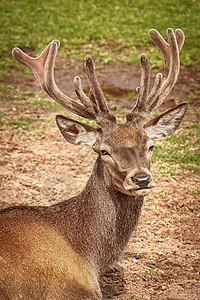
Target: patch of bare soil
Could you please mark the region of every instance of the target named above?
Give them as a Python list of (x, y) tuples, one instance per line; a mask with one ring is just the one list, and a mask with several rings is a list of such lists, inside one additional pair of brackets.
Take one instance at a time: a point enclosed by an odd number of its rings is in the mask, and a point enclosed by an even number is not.
[[(101, 285), (105, 299), (125, 300), (129, 299), (160, 300), (195, 300), (200, 299), (200, 280), (199, 209), (195, 203), (198, 203), (200, 194), (191, 192), (199, 188), (200, 181), (198, 176), (191, 172), (183, 171), (175, 180), (164, 175), (156, 181), (157, 186), (147, 199), (136, 234), (131, 237), (130, 241), (117, 266), (112, 266), (101, 279)], [(75, 146), (65, 142), (55, 124), (45, 124), (49, 128), (44, 132), (39, 132), (35, 136), (26, 132), (22, 135), (13, 135), (7, 125), (3, 125), (2, 137), (0, 148), (0, 165), (1, 169), (0, 176), (1, 183), (0, 190), (0, 208), (21, 204), (36, 205), (50, 205), (68, 198), (78, 193), (83, 189), (92, 169), (96, 156), (88, 147)], [(135, 100), (135, 93), (127, 98), (127, 94), (139, 85), (139, 66), (133, 67), (123, 63), (112, 63), (102, 67), (97, 67), (100, 82), (107, 90), (109, 104), (116, 104), (126, 108), (131, 108)], [(199, 82), (194, 70), (186, 69), (181, 72), (180, 77), (175, 89), (166, 102), (165, 107), (172, 106), (177, 102), (188, 101), (188, 92), (196, 89)], [(88, 87), (83, 67), (77, 64), (78, 70), (56, 70), (57, 81), (61, 89), (73, 96), (73, 76), (81, 75), (84, 87)], [(48, 111), (43, 108), (28, 108), (16, 101), (12, 103), (6, 103), (2, 98), (1, 108), (6, 116), (29, 114), (41, 116), (55, 115)], [(23, 90), (30, 90), (39, 91), (32, 75), (25, 78), (15, 78), (7, 77), (6, 82)], [(187, 120), (198, 122), (198, 115), (189, 114)], [(191, 103), (194, 108), (200, 107), (200, 98)], [(153, 168), (159, 171), (159, 167), (156, 163)]]

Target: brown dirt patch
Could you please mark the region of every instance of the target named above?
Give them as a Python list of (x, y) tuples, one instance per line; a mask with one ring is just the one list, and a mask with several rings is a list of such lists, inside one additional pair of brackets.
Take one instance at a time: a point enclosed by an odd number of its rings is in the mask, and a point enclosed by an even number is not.
[[(105, 299), (117, 299), (124, 300), (128, 299), (161, 300), (198, 300), (200, 293), (200, 273), (199, 257), (200, 253), (199, 238), (199, 208), (192, 204), (199, 202), (199, 194), (191, 192), (199, 187), (200, 180), (198, 176), (188, 171), (183, 172), (174, 179), (164, 176), (157, 180), (157, 186), (152, 194), (147, 199), (138, 228), (136, 237), (132, 236), (126, 250), (122, 256), (118, 266), (114, 266), (102, 277), (101, 282)], [(49, 128), (44, 132), (40, 131), (35, 136), (26, 132), (22, 135), (13, 135), (6, 123), (3, 127), (0, 151), (1, 155), (0, 162), (1, 171), (0, 175), (1, 181), (0, 194), (1, 198), (0, 207), (2, 208), (19, 204), (40, 205), (49, 205), (73, 196), (83, 189), (92, 169), (96, 156), (88, 147), (74, 146), (64, 141), (57, 129), (55, 124), (45, 124)], [(116, 104), (126, 108), (131, 108), (135, 99), (135, 94), (129, 94), (139, 83), (139, 66), (134, 67), (119, 62), (109, 64), (103, 67), (96, 67), (100, 82), (107, 90), (109, 104)], [(171, 106), (176, 102), (189, 101), (193, 108), (200, 108), (200, 98), (188, 99), (188, 94), (199, 89), (199, 79), (193, 69), (186, 69), (181, 71), (180, 77), (175, 89), (166, 102), (165, 107)], [(56, 114), (41, 108), (29, 108), (23, 105), (18, 101), (7, 103), (3, 100), (1, 106), (2, 112), (7, 116), (20, 116), (24, 114), (43, 116), (50, 116)], [(57, 70), (57, 81), (61, 89), (73, 96), (73, 77), (78, 74), (82, 77), (83, 86), (88, 87), (82, 64), (77, 63), (77, 69)], [(17, 78), (6, 77), (5, 82), (10, 84), (15, 88), (19, 86), (22, 90), (39, 91), (32, 75), (22, 78)], [(191, 122), (198, 122), (199, 115), (190, 113), (187, 119)], [(159, 166), (155, 164), (153, 168), (159, 171)], [(15, 110), (11, 110), (14, 105)]]

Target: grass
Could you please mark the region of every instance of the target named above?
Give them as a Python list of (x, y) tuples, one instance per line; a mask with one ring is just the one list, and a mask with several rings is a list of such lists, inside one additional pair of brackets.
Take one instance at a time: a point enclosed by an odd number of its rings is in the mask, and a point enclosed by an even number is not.
[[(39, 121), (45, 121), (38, 117), (25, 116), (21, 116), (23, 117), (20, 117), (15, 120), (9, 120), (10, 130), (12, 132), (16, 134), (22, 134), (25, 132), (23, 131), (28, 131), (32, 133), (38, 131), (38, 127), (35, 125), (33, 125), (33, 123), (37, 123)], [(41, 126), (40, 129), (41, 131)], [(43, 128), (45, 128), (44, 126)]]
[(131, 299), (138, 300), (142, 300), (143, 299), (143, 295), (139, 297), (138, 297), (134, 295), (133, 295), (129, 298)]
[(192, 201), (189, 201), (182, 206), (181, 211), (182, 214), (186, 214), (190, 213), (199, 212), (200, 210), (200, 201), (197, 201), (196, 199)]
[(159, 268), (155, 269), (150, 268), (146, 270), (139, 273), (139, 275), (144, 281), (148, 281), (152, 280), (157, 281), (159, 276), (160, 277), (170, 279), (175, 278), (181, 274), (181, 270), (177, 270), (169, 269), (160, 270)]
[[(198, 171), (200, 167), (200, 150), (199, 152), (200, 139), (199, 134), (200, 124), (194, 123), (183, 127), (182, 125), (182, 129), (167, 138), (161, 142), (157, 142), (156, 148), (154, 152), (153, 162), (158, 162), (160, 165), (160, 173), (169, 173), (172, 177), (176, 176), (178, 170), (175, 164), (179, 164), (183, 169), (187, 169), (193, 171)], [(162, 166), (163, 161), (166, 165)]]
[(139, 63), (139, 55), (143, 50), (138, 50), (137, 46), (144, 46), (147, 52), (150, 52), (150, 60), (152, 67), (158, 67), (162, 62), (160, 59), (161, 55), (156, 49), (150, 45), (150, 39), (147, 33), (150, 28), (156, 28), (159, 32), (166, 37), (165, 31), (167, 27), (180, 28), (184, 30), (186, 37), (185, 45), (181, 55), (182, 64), (187, 65), (195, 65), (200, 69), (199, 48), (200, 41), (199, 36), (200, 31), (199, 26), (200, 4), (199, 0), (163, 0), (162, 2), (157, 0), (145, 0), (137, 1), (126, 0), (122, 1), (116, 0), (105, 0), (101, 1), (91, 0), (44, 0), (40, 1), (18, 0), (1, 0), (0, 5), (0, 63), (1, 79), (6, 72), (16, 72), (15, 68), (20, 68), (26, 73), (25, 68), (22, 69), (11, 57), (11, 49), (16, 46), (29, 48), (34, 50), (38, 54), (52, 39), (59, 39), (61, 42), (61, 48), (60, 55), (69, 55), (70, 59), (82, 58), (91, 53), (95, 59), (104, 63), (117, 60), (124, 61), (134, 64)]
[[(0, 111), (0, 117), (1, 133), (8, 127), (10, 132), (14, 134), (23, 134), (27, 132), (33, 135), (37, 134), (40, 131), (45, 131), (47, 128), (47, 123), (51, 122), (53, 118), (45, 117), (45, 118), (41, 116), (42, 112), (41, 110), (38, 114), (37, 108), (41, 108), (45, 111), (57, 111), (62, 109), (56, 102), (45, 99), (45, 95), (32, 92), (28, 91), (24, 92), (19, 89), (12, 88), (12, 86), (4, 84), (0, 84), (1, 90), (0, 94), (2, 101), (7, 103), (7, 109), (5, 105), (4, 110)], [(35, 110), (33, 113), (33, 109)], [(3, 136), (0, 137), (3, 138)]]
[[(27, 107), (35, 107), (44, 108), (55, 112), (58, 111), (62, 110), (62, 107), (56, 102), (51, 100), (45, 99), (46, 97), (46, 95), (42, 95), (37, 93), (31, 93), (31, 97), (27, 102), (27, 99), (21, 101), (21, 104), (25, 104), (29, 106)], [(27, 92), (28, 95), (30, 93), (28, 92)], [(27, 93), (26, 92), (24, 93), (25, 94)]]
[(23, 91), (18, 88), (19, 89), (14, 89), (11, 85), (3, 84), (0, 83), (0, 97), (1, 97), (3, 101), (11, 102), (14, 104), (15, 101), (20, 101), (20, 103), (29, 107), (33, 107), (44, 108), (53, 111), (57, 111), (62, 109), (62, 108), (57, 102), (50, 100), (48, 100), (46, 94), (37, 93), (32, 91)]
[[(14, 134), (23, 134), (26, 132), (27, 132), (32, 135), (34, 135), (38, 133), (40, 131), (44, 131), (47, 129), (46, 122), (49, 120), (41, 118), (37, 116), (31, 117), (33, 116), (27, 115), (24, 116), (21, 116), (14, 119), (10, 117), (5, 118), (2, 116), (0, 116), (0, 125), (5, 125), (9, 126), (9, 131)], [(44, 125), (45, 126), (41, 126), (41, 122), (45, 122)]]

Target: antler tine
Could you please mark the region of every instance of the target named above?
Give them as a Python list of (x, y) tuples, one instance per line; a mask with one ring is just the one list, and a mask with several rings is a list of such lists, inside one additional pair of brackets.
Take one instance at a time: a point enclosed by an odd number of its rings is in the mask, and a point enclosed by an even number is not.
[(180, 52), (184, 43), (185, 37), (183, 31), (180, 29), (176, 29), (175, 33), (178, 46), (178, 51)]
[[(150, 29), (149, 31), (149, 35), (151, 38), (161, 51), (163, 55), (165, 65), (164, 70), (164, 77), (168, 77), (167, 76), (169, 72), (170, 64), (170, 52), (169, 45), (163, 38), (158, 31), (154, 29)], [(180, 51), (184, 43), (184, 34), (182, 30), (178, 29), (175, 32), (176, 39), (178, 47), (178, 51)], [(169, 28), (167, 31), (167, 36), (168, 34), (168, 30), (173, 30)]]
[(97, 108), (102, 112), (109, 115), (109, 110), (107, 104), (107, 102), (104, 96), (101, 88), (97, 79), (95, 72), (95, 70), (92, 58), (89, 56), (87, 56), (86, 59), (86, 72), (88, 79), (91, 91), (95, 99)]
[(141, 77), (140, 81), (139, 92), (137, 101), (136, 105), (140, 110), (140, 108), (143, 109), (146, 107), (144, 105), (149, 92), (150, 82), (150, 75), (151, 71), (150, 70), (150, 66), (147, 58), (145, 54), (142, 54), (141, 57)]
[(88, 97), (86, 95), (83, 90), (81, 83), (81, 78), (78, 76), (77, 75), (74, 79), (74, 88), (76, 93), (78, 97), (85, 106), (86, 107), (87, 107), (93, 111), (95, 112), (97, 112), (93, 110), (95, 110), (94, 103), (92, 103)]
[(89, 93), (87, 98), (84, 92), (81, 85), (81, 80), (79, 77), (75, 77), (74, 83), (75, 89), (77, 95), (84, 105), (93, 111), (96, 116), (96, 121), (99, 125), (104, 126), (102, 125), (106, 124), (111, 121), (115, 123), (117, 121), (116, 120), (115, 116), (111, 114), (107, 105), (107, 102), (104, 96), (101, 88), (97, 79), (95, 72), (95, 70), (92, 58), (88, 55), (86, 58), (86, 72), (88, 80), (90, 87)]
[[(184, 39), (184, 35), (182, 31), (182, 36), (178, 39), (179, 43), (179, 45), (176, 39), (176, 35), (174, 33), (173, 29), (169, 28), (167, 30), (168, 41), (169, 43), (170, 44), (166, 43), (166, 51), (167, 55), (165, 59), (167, 66), (169, 66), (167, 71), (164, 73), (168, 75), (167, 76), (163, 81), (159, 91), (155, 95), (152, 89), (152, 91), (149, 96), (148, 103), (149, 108), (149, 112), (161, 105), (169, 93), (170, 93), (174, 86), (178, 78), (180, 66), (179, 55), (179, 49), (181, 49)], [(163, 52), (162, 49), (161, 47), (161, 51)], [(179, 32), (181, 31), (180, 29)]]
[(17, 47), (13, 49), (12, 54), (15, 59), (19, 62), (27, 67), (32, 71), (36, 78), (41, 88), (43, 88), (44, 80), (43, 82), (44, 70), (44, 65), (48, 55), (50, 47), (53, 42), (57, 43), (58, 48), (60, 45), (59, 41), (57, 40), (53, 40), (42, 52), (37, 58), (30, 57), (30, 56), (25, 53), (20, 49)]
[(134, 115), (135, 117), (137, 113), (137, 118), (136, 123), (138, 123), (138, 120), (142, 119), (145, 117), (146, 113), (145, 103), (148, 95), (149, 94), (150, 80), (150, 66), (147, 58), (145, 54), (142, 54), (140, 58), (141, 60), (141, 73), (140, 84), (138, 88), (137, 89), (138, 95), (135, 106), (134, 107), (132, 111), (126, 116), (127, 120), (127, 121), (131, 121)]
[(61, 92), (58, 88), (55, 82), (54, 77), (54, 66), (57, 50), (60, 44), (58, 40), (54, 40), (44, 49), (39, 57), (35, 58), (30, 57), (19, 48), (14, 48), (12, 52), (14, 58), (24, 65), (31, 69), (35, 76), (39, 84), (47, 94), (62, 106), (72, 112), (82, 117), (89, 119), (95, 120), (95, 115), (91, 109), (83, 106)]

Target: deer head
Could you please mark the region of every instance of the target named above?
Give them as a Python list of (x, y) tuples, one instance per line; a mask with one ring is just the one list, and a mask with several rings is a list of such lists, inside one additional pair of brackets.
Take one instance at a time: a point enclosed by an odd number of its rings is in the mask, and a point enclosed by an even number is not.
[(57, 52), (60, 44), (57, 40), (52, 41), (44, 50), (39, 57), (33, 58), (27, 55), (18, 48), (13, 49), (13, 56), (20, 62), (32, 70), (39, 84), (48, 95), (68, 110), (82, 117), (96, 121), (98, 128), (96, 129), (90, 126), (67, 117), (58, 115), (56, 119), (57, 124), (62, 134), (67, 141), (73, 144), (83, 144), (90, 145), (99, 156), (103, 167), (106, 183), (116, 190), (128, 195), (141, 196), (147, 195), (155, 185), (150, 168), (150, 163), (153, 152), (154, 143), (154, 139), (166, 137), (172, 134), (179, 126), (187, 110), (187, 103), (180, 104), (146, 123), (145, 122), (149, 113), (162, 104), (173, 88), (177, 80), (180, 66), (179, 61), (179, 54), (184, 42), (184, 33), (179, 28), (175, 32), (170, 28), (167, 30), (168, 44), (156, 30), (152, 29), (148, 32), (150, 36), (162, 52), (165, 63), (164, 75), (157, 73), (152, 89), (150, 89), (150, 68), (148, 60), (145, 54), (141, 54), (141, 75), (140, 84), (137, 89), (138, 95), (136, 103), (131, 112), (126, 115), (126, 123), (122, 124), (118, 124), (115, 117), (110, 111), (103, 93), (96, 77), (93, 61), (91, 57), (86, 57), (86, 72), (90, 88), (88, 96), (83, 91), (80, 78), (75, 76), (74, 83), (75, 91), (81, 103), (75, 101), (62, 93), (58, 88), (54, 79), (54, 65)]

